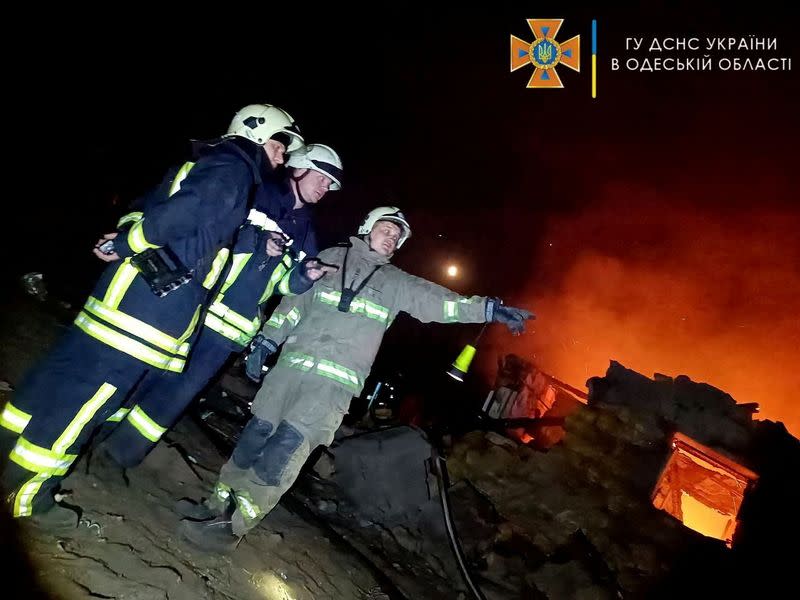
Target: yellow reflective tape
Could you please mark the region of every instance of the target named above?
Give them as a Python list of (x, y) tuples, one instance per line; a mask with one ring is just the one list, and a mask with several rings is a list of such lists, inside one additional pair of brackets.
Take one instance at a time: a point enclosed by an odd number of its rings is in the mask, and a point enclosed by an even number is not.
[(215, 302), (210, 308), (210, 312), (244, 332), (254, 335), (257, 333), (260, 323), (260, 317), (249, 319), (234, 311), (227, 306), (219, 302)]
[(266, 325), (272, 327), (276, 328), (280, 328), (283, 324), (286, 319), (286, 316), (281, 314), (273, 314), (270, 318), (266, 323)]
[(80, 312), (74, 323), (87, 334), (116, 349), (155, 367), (174, 372), (182, 372), (185, 365), (185, 360), (171, 357), (154, 350), (143, 344), (111, 329), (94, 320), (86, 312)]
[(186, 356), (190, 347), (188, 343), (184, 343), (194, 332), (197, 326), (201, 312), (202, 305), (198, 305), (189, 324), (184, 332), (177, 340), (182, 344), (179, 354)]
[(107, 422), (121, 422), (127, 415), (131, 410), (128, 408), (120, 408), (119, 410), (109, 417), (108, 416)]
[(388, 319), (389, 311), (384, 308), (361, 297), (356, 297), (351, 303), (350, 312), (363, 314), (369, 318), (384, 322)]
[(230, 310), (228, 306), (216, 300), (209, 308), (209, 313), (214, 315), (220, 318), (224, 317), (228, 310)]
[(226, 338), (244, 346), (248, 344), (254, 336), (246, 334), (235, 327), (226, 323), (222, 319), (211, 313), (207, 313), (205, 321), (205, 325)]
[(84, 427), (90, 422), (99, 408), (117, 391), (116, 387), (106, 382), (101, 385), (97, 391), (81, 408), (62, 434), (52, 446), (52, 450), (58, 454), (64, 453), (75, 441), (79, 436)]
[(102, 302), (111, 309), (117, 309), (121, 301), (138, 272), (135, 267), (130, 265), (130, 258), (126, 258), (119, 267), (107, 289)]
[(29, 516), (32, 512), (32, 502), (44, 482), (54, 475), (65, 475), (78, 455), (65, 453), (68, 448), (73, 445), (86, 425), (94, 416), (97, 411), (118, 389), (114, 386), (104, 382), (92, 397), (81, 408), (62, 434), (55, 442), (50, 450), (36, 445), (21, 437), (9, 455), (11, 460), (29, 471), (33, 471), (36, 475), (22, 485), (15, 495), (13, 516)]
[(233, 326), (244, 331), (249, 331), (251, 322), (231, 309), (226, 305), (215, 301), (209, 309), (209, 312), (229, 323)]
[(278, 290), (281, 295), (287, 296), (291, 294), (289, 286), (289, 278), (287, 272), (281, 279), (278, 285)]
[(292, 310), (287, 313), (286, 318), (294, 327), (299, 323), (301, 315), (300, 311), (297, 307), (293, 307)]
[(361, 384), (360, 379), (355, 372), (334, 362), (322, 359), (317, 363), (317, 370), (320, 374), (335, 380), (354, 388)]
[(258, 332), (261, 321), (260, 318), (256, 317), (251, 321), (247, 321), (246, 318), (233, 311), (229, 311), (226, 315), (225, 320), (231, 323), (248, 334), (254, 335)]
[(164, 350), (171, 353), (187, 356), (189, 348), (187, 344), (183, 344), (181, 340), (176, 339), (144, 322), (118, 310), (110, 308), (100, 301), (93, 297), (89, 297), (83, 308), (93, 315)]
[(13, 513), (13, 517), (23, 517), (32, 515), (32, 503), (33, 499), (36, 495), (44, 482), (52, 476), (48, 473), (36, 473), (32, 478), (23, 484), (16, 494), (14, 502)]
[(137, 405), (132, 408), (127, 417), (128, 422), (142, 434), (147, 439), (153, 442), (158, 442), (163, 435), (167, 430), (167, 428), (162, 427), (151, 418), (142, 410), (140, 406)]
[(182, 182), (184, 181), (188, 174), (190, 170), (194, 167), (195, 163), (193, 162), (185, 162), (181, 167), (172, 182), (169, 192), (169, 196), (171, 196), (177, 192), (181, 187)]
[(0, 414), (0, 426), (16, 433), (21, 434), (27, 425), (31, 418), (31, 415), (14, 407), (9, 401)]
[(238, 253), (233, 255), (231, 268), (220, 291), (218, 298), (221, 301), (221, 297), (236, 280), (244, 267), (248, 261), (253, 255), (252, 253)]
[(143, 212), (131, 212), (121, 217), (117, 224), (117, 230), (123, 226), (128, 223), (133, 222), (140, 221), (143, 217)]
[(231, 492), (231, 488), (225, 484), (217, 482), (214, 489), (213, 494), (222, 501), (226, 501), (230, 496)]
[(293, 326), (297, 326), (301, 317), (301, 313), (297, 307), (293, 307), (287, 314), (274, 313), (267, 322), (266, 325), (276, 328), (280, 328), (287, 319)]
[(216, 283), (227, 261), (230, 251), (228, 248), (221, 248), (218, 252), (207, 275), (202, 284), (206, 289), (211, 289)]
[(20, 437), (9, 454), (10, 460), (30, 471), (37, 473), (47, 473), (51, 475), (65, 475), (71, 465), (78, 455), (58, 453), (53, 451), (36, 445), (30, 442), (23, 437)]
[(341, 294), (335, 291), (331, 292), (320, 290), (315, 295), (323, 302), (329, 304), (338, 304), (341, 298)]
[(259, 305), (272, 296), (275, 286), (283, 277), (287, 269), (286, 265), (282, 262), (276, 266), (271, 275), (266, 287), (259, 300)]
[(143, 227), (146, 219), (143, 219), (136, 222), (130, 229), (127, 236), (128, 244), (134, 254), (140, 253), (148, 249), (155, 248), (159, 248), (160, 246), (148, 242), (144, 234)]
[(308, 372), (315, 367), (318, 374), (346, 385), (352, 389), (358, 388), (362, 383), (361, 379), (356, 372), (343, 366), (328, 360), (323, 359), (317, 360), (312, 356), (297, 352), (289, 352), (280, 357), (278, 362), (287, 365), (305, 372)]
[(384, 320), (388, 319), (389, 315), (389, 310), (386, 308), (376, 304), (372, 302), (362, 298), (361, 300), (364, 302), (365, 310), (370, 317), (377, 318), (380, 320)]
[(299, 352), (289, 352), (280, 355), (279, 363), (283, 363), (306, 372), (314, 367), (315, 362), (313, 357)]
[(291, 281), (291, 276), (295, 269), (301, 267), (297, 267), (291, 268), (286, 270), (281, 279), (279, 285), (279, 291), (282, 295), (287, 296), (293, 296), (298, 294), (291, 291), (290, 285)]
[[(361, 296), (357, 296), (351, 302), (349, 312), (356, 314), (363, 314), (369, 318), (384, 322), (388, 321), (389, 315), (389, 309), (372, 302)], [(315, 297), (324, 303), (332, 305), (338, 305), (341, 298), (341, 293), (337, 291), (326, 291), (320, 290), (315, 293)]]
[(314, 365), (313, 360), (308, 360), (298, 357), (291, 357), (287, 359), (289, 365), (305, 371), (309, 371)]
[(256, 519), (261, 513), (260, 508), (249, 498), (236, 492), (235, 496), (237, 507), (250, 519)]

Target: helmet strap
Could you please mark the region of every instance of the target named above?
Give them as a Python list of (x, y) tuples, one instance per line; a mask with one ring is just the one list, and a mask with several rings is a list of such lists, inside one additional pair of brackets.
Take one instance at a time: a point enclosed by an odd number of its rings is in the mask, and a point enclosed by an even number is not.
[(303, 205), (307, 205), (308, 201), (303, 197), (302, 191), (298, 183), (309, 174), (310, 169), (306, 169), (302, 176), (297, 177), (293, 174), (296, 172), (296, 168), (291, 175), (291, 180), (295, 183), (294, 187), (296, 196), (300, 201)]

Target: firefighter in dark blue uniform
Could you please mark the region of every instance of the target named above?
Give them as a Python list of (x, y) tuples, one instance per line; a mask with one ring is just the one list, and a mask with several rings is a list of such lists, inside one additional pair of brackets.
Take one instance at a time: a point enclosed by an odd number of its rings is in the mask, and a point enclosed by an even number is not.
[[(328, 191), (341, 188), (342, 166), (340, 158), (331, 148), (320, 144), (312, 144), (292, 153), (287, 163), (290, 174), (288, 180), (278, 182), (264, 181), (257, 191), (254, 211), (239, 233), (233, 252), (230, 269), (206, 315), (203, 327), (189, 357), (186, 369), (180, 374), (168, 373), (148, 386), (137, 389), (127, 408), (121, 409), (117, 416), (122, 421), (102, 445), (116, 462), (125, 468), (137, 466), (232, 355), (244, 350), (262, 327), (263, 304), (275, 293), (294, 295), (307, 291), (317, 279), (330, 269), (304, 257), (315, 257), (318, 251), (310, 206), (317, 203)], [(263, 237), (277, 231), (285, 236), (285, 251), (281, 256), (269, 257)]]
[(302, 138), (288, 113), (272, 105), (250, 105), (237, 112), (226, 135), (215, 143), (202, 146), (194, 160), (183, 165), (170, 185), (169, 195), (150, 202), (145, 210), (125, 217), (117, 233), (107, 235), (114, 247), (103, 249), (102, 257), (110, 262), (69, 331), (21, 384), (0, 415), (0, 422), (8, 460), (0, 481), (14, 517), (33, 517), (32, 521), (53, 528), (76, 525), (77, 514), (54, 502), (54, 492), (96, 427), (116, 413), (132, 388), (163, 372), (180, 373), (184, 368), (204, 305), (224, 268), (235, 236), (248, 215), (257, 185), (284, 161), (283, 154), (302, 146)]

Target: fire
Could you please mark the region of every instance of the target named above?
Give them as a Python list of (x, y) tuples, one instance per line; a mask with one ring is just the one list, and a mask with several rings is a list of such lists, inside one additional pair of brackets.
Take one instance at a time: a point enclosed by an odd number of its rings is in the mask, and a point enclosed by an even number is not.
[(738, 521), (737, 517), (746, 491), (758, 478), (757, 474), (684, 435), (678, 433), (673, 437), (672, 446), (673, 450), (662, 472), (653, 494), (653, 503), (655, 507), (662, 509), (679, 519), (687, 526), (705, 535), (722, 540), (730, 547)]
[[(534, 275), (515, 301), (536, 311), (537, 319), (527, 335), (513, 339), (495, 330), (479, 354), (491, 361), (499, 354), (514, 352), (532, 360), (542, 369), (579, 388), (590, 376), (603, 375), (611, 358), (648, 376), (658, 373), (674, 376), (683, 374), (726, 391), (739, 403), (759, 403), (759, 417), (783, 422), (792, 434), (800, 436), (800, 411), (795, 403), (797, 366), (800, 359), (800, 213), (776, 209), (730, 208), (714, 213), (664, 200), (661, 196), (617, 188), (584, 213), (551, 221), (536, 250)], [(635, 195), (636, 203), (626, 200)], [(495, 352), (484, 351), (492, 345)]]

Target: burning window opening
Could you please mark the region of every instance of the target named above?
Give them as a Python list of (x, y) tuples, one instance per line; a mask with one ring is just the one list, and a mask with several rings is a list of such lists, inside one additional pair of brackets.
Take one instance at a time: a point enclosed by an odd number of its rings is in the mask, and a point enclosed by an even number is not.
[(680, 433), (675, 433), (671, 440), (672, 452), (659, 478), (652, 496), (653, 505), (680, 520), (688, 527), (704, 535), (725, 541), (730, 548), (738, 522), (738, 515), (744, 495), (758, 479), (757, 474), (710, 448)]

